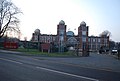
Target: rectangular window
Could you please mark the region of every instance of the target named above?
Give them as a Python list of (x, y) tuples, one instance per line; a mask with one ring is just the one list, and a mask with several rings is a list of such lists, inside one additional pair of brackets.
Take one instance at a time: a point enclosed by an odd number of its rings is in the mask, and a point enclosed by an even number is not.
[(86, 31), (82, 31), (82, 35), (85, 35), (86, 37)]
[(38, 36), (35, 36), (35, 41), (38, 41)]
[(88, 38), (88, 42), (90, 42), (90, 38)]
[(93, 37), (93, 42), (95, 42), (95, 39)]
[(82, 41), (85, 42), (86, 42), (86, 37), (82, 37)]
[(98, 38), (98, 42), (100, 42), (100, 38)]

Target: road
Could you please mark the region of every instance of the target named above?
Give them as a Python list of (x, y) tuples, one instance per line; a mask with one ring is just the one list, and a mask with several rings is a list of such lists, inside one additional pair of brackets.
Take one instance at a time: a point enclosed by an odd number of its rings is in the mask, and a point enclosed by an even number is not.
[(22, 56), (10, 53), (0, 53), (0, 81), (120, 81), (120, 73), (118, 72), (112, 72), (108, 71), (100, 70), (89, 68), (81, 67), (79, 66), (66, 64), (54, 61), (52, 61), (44, 59), (37, 59), (31, 56)]

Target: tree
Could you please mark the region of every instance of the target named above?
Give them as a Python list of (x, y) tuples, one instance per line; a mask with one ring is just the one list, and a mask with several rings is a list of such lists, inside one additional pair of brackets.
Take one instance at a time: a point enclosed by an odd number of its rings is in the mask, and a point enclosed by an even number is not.
[(17, 9), (19, 8), (17, 7), (10, 1), (6, 0), (2, 0), (1, 2), (0, 0), (0, 38), (4, 36), (5, 32), (11, 30), (11, 31), (15, 31), (20, 32), (20, 31), (18, 26), (20, 21), (19, 20), (17, 17), (19, 13), (23, 13), (19, 10), (21, 9)]
[(100, 35), (100, 36), (104, 36), (108, 37), (109, 36), (110, 37), (111, 36), (111, 32), (110, 32), (107, 30), (103, 31)]

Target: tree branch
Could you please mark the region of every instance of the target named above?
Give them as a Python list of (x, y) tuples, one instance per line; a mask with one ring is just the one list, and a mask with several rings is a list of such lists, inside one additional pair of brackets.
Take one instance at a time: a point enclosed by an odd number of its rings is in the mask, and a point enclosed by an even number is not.
[(0, 35), (2, 32), (3, 36), (11, 20), (11, 14), (9, 20), (7, 23), (0, 32)]
[(0, 11), (0, 39), (4, 34), (5, 32), (10, 29), (16, 31), (20, 31), (18, 27), (19, 21), (19, 20), (16, 15), (20, 13), (23, 13), (21, 12), (20, 12), (18, 8), (12, 3), (10, 1), (4, 0), (0, 3), (1, 6)]

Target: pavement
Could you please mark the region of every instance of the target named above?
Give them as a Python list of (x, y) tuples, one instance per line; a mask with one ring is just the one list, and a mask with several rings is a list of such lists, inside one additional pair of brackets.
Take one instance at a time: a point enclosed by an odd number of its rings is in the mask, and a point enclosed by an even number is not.
[[(42, 60), (40, 59), (45, 60), (47, 60), (56, 62), (64, 64), (68, 64), (70, 65), (82, 67), (96, 69), (108, 71), (115, 72), (120, 72), (120, 59), (119, 61), (116, 57), (112, 56), (114, 55), (104, 54), (90, 53), (90, 56), (88, 57), (48, 57), (38, 56), (34, 56), (35, 60), (36, 59)], [(0, 52), (5, 52), (9, 53), (7, 52), (20, 55), (22, 55), (24, 54), (20, 52), (8, 51), (4, 50), (0, 50)]]

